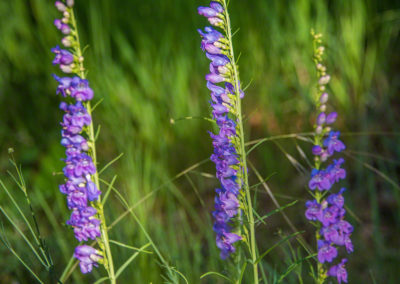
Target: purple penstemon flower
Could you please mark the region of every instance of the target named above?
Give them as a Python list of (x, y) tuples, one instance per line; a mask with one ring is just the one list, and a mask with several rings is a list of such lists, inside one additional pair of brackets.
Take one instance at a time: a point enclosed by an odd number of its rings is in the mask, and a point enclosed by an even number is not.
[[(218, 134), (210, 133), (214, 150), (210, 160), (215, 163), (216, 169), (216, 177), (220, 180), (221, 187), (216, 190), (214, 218), (214, 224), (213, 228), (216, 233), (216, 243), (221, 252), (220, 255), (222, 259), (226, 259), (236, 251), (234, 244), (243, 238), (233, 228), (238, 221), (240, 202), (239, 194), (242, 186), (241, 168), (236, 141), (239, 139), (237, 121), (234, 117), (237, 117), (233, 110), (236, 103), (236, 93), (240, 93), (241, 99), (244, 95), (243, 91), (236, 92), (236, 89), (233, 84), (231, 57), (227, 46), (226, 29), (224, 25), (224, 20), (226, 16), (226, 12), (221, 4), (217, 1), (211, 1), (209, 7), (198, 7), (198, 13), (207, 18), (213, 27), (205, 27), (204, 30), (199, 29), (198, 31), (202, 39), (201, 43), (201, 47), (210, 61), (210, 73), (205, 76), (207, 83), (207, 87), (211, 92), (211, 98), (210, 103), (212, 110), (212, 116), (218, 127)], [(214, 28), (219, 26), (225, 33), (225, 35)]]
[[(101, 236), (101, 222), (98, 215), (98, 207), (93, 203), (99, 200), (100, 192), (93, 180), (97, 170), (90, 153), (87, 129), (92, 122), (92, 118), (88, 112), (86, 105), (93, 97), (93, 91), (90, 87), (88, 80), (81, 77), (83, 73), (77, 73), (83, 69), (76, 68), (83, 59), (75, 56), (77, 43), (76, 32), (71, 31), (75, 28), (70, 26), (72, 12), (73, 0), (66, 1), (56, 1), (55, 6), (63, 15), (62, 19), (56, 19), (53, 24), (66, 36), (62, 41), (66, 49), (56, 46), (50, 50), (56, 55), (52, 63), (59, 66), (63, 73), (76, 73), (74, 77), (61, 77), (53, 75), (58, 84), (56, 93), (74, 103), (61, 102), (60, 107), (64, 114), (61, 124), (62, 128), (61, 135), (61, 145), (66, 148), (65, 166), (63, 170), (65, 181), (59, 188), (61, 193), (66, 194), (67, 205), (71, 212), (70, 218), (66, 223), (72, 227), (77, 241), (84, 241), (95, 240)], [(76, 246), (74, 255), (80, 262), (81, 273), (88, 273), (96, 266), (103, 261), (103, 252), (87, 245)]]
[[(308, 185), (312, 192), (315, 199), (306, 202), (306, 210), (305, 215), (307, 219), (316, 223), (318, 227), (317, 235), (318, 251), (318, 262), (322, 265), (317, 274), (319, 279), (324, 279), (328, 276), (336, 277), (339, 283), (343, 282), (347, 282), (347, 274), (344, 264), (348, 259), (342, 259), (342, 262), (336, 265), (331, 265), (340, 253), (339, 247), (344, 247), (348, 254), (353, 251), (353, 245), (350, 238), (353, 231), (353, 226), (348, 222), (344, 220), (346, 211), (344, 207), (345, 200), (343, 196), (346, 188), (341, 188), (338, 193), (331, 192), (335, 184), (346, 178), (346, 171), (342, 167), (345, 161), (343, 158), (333, 159), (330, 164), (324, 167), (324, 163), (328, 161), (335, 153), (339, 153), (346, 148), (345, 144), (340, 140), (340, 132), (333, 130), (331, 125), (337, 120), (337, 112), (326, 112), (329, 95), (326, 91), (326, 86), (330, 80), (330, 76), (326, 74), (326, 67), (321, 64), (324, 47), (318, 46), (314, 52), (314, 58), (316, 61), (317, 72), (319, 77), (318, 84), (318, 98), (316, 102), (316, 106), (319, 111), (316, 119), (315, 128), (315, 138), (312, 152), (315, 157), (315, 165), (311, 172), (311, 178)], [(313, 34), (315, 43), (319, 44), (321, 36)]]

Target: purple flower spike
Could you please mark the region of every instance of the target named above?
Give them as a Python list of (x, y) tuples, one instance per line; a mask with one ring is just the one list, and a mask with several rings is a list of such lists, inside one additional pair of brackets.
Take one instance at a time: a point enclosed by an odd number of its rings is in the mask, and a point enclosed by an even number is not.
[(90, 246), (86, 245), (82, 245), (75, 248), (74, 257), (79, 260), (80, 263), (79, 263), (81, 271), (84, 274), (91, 272), (93, 268), (93, 266), (97, 267), (98, 266), (98, 262), (102, 260), (103, 258), (100, 252)]
[[(70, 219), (65, 223), (73, 228), (75, 237), (79, 242), (95, 240), (101, 236), (99, 214), (95, 208), (98, 208), (98, 202), (101, 192), (93, 181), (93, 177), (96, 173), (96, 166), (92, 159), (88, 139), (88, 126), (92, 124), (92, 119), (87, 109), (88, 103), (93, 97), (93, 91), (89, 86), (89, 81), (78, 76), (68, 77), (61, 77), (53, 75), (54, 79), (58, 82), (57, 93), (64, 97), (69, 96), (72, 103), (61, 102), (59, 107), (64, 113), (61, 123), (61, 145), (65, 147), (66, 158), (64, 159), (65, 165), (63, 169), (65, 180), (59, 187), (60, 192), (66, 196), (67, 205), (71, 212)], [(73, 52), (56, 46), (50, 50), (55, 54), (54, 65), (58, 65), (63, 73), (75, 73), (77, 69), (74, 63), (79, 60), (74, 56), (77, 52), (73, 45), (75, 38), (76, 32), (63, 38), (62, 43), (67, 47), (74, 47)], [(101, 252), (88, 245), (82, 245), (75, 248), (74, 257), (78, 259), (82, 273), (88, 273), (104, 259)], [(58, 10), (63, 13), (63, 20), (56, 19), (53, 24), (64, 34), (70, 34), (72, 28), (68, 25), (71, 9), (74, 4), (74, 0), (56, 1), (55, 5)], [(227, 201), (226, 210), (233, 210), (232, 204)]]
[[(324, 164), (330, 157), (346, 149), (345, 144), (339, 139), (340, 135), (339, 131), (332, 130), (331, 126), (337, 119), (338, 115), (336, 111), (326, 114), (327, 104), (329, 96), (328, 93), (324, 92), (331, 78), (326, 72), (326, 68), (321, 61), (321, 57), (324, 49), (320, 44), (320, 37), (314, 34), (314, 42), (317, 46), (314, 53), (316, 59), (316, 68), (319, 76), (317, 90), (319, 96), (319, 100), (316, 104), (316, 108), (319, 112), (315, 122), (314, 139), (314, 145), (312, 148), (315, 164), (311, 172), (311, 176), (308, 185), (311, 190), (330, 191), (329, 193), (315, 193), (315, 199), (306, 202), (306, 207), (305, 216), (309, 220), (317, 227), (318, 261), (322, 268), (318, 273), (317, 277), (325, 279), (325, 276), (336, 277), (339, 283), (343, 282), (347, 282), (347, 273), (344, 265), (347, 259), (343, 259), (340, 263), (329, 268), (326, 263), (331, 263), (340, 253), (351, 253), (354, 249), (351, 239), (351, 235), (353, 231), (353, 226), (348, 222), (344, 220), (346, 211), (345, 209), (345, 200), (344, 196), (345, 188), (341, 188), (339, 191), (333, 192), (335, 184), (346, 178), (346, 170), (342, 167), (345, 160), (342, 158), (335, 159), (328, 165)], [(323, 271), (328, 271), (326, 276)]]
[[(210, 73), (205, 76), (207, 83), (207, 87), (211, 93), (211, 97), (210, 104), (212, 108), (212, 116), (218, 127), (218, 134), (210, 133), (214, 150), (209, 160), (215, 163), (216, 171), (216, 176), (220, 183), (221, 187), (216, 190), (215, 205), (215, 210), (212, 214), (214, 218), (214, 223), (213, 228), (216, 233), (216, 242), (217, 246), (220, 250), (220, 255), (222, 259), (228, 258), (235, 250), (235, 243), (243, 238), (232, 232), (231, 224), (235, 222), (240, 209), (239, 199), (240, 185), (242, 183), (238, 174), (242, 172), (236, 147), (238, 146), (232, 142), (238, 139), (235, 113), (231, 112), (235, 106), (236, 92), (234, 86), (229, 82), (233, 80), (232, 75), (230, 57), (228, 57), (229, 52), (224, 49), (227, 41), (223, 34), (212, 27), (205, 27), (204, 30), (197, 30), (202, 38), (201, 47), (210, 61)], [(209, 7), (198, 7), (198, 13), (208, 18), (212, 25), (224, 28), (224, 10), (222, 5), (216, 1), (211, 1)], [(239, 90), (241, 98), (244, 96), (243, 90)], [(224, 87), (218, 84), (221, 83), (225, 83)]]
[(336, 277), (339, 284), (343, 283), (341, 282), (348, 283), (348, 281), (347, 276), (348, 278), (347, 272), (345, 266), (346, 261), (347, 263), (347, 259), (345, 258), (343, 259), (342, 259), (340, 263), (331, 267), (328, 272), (328, 276), (335, 277)]

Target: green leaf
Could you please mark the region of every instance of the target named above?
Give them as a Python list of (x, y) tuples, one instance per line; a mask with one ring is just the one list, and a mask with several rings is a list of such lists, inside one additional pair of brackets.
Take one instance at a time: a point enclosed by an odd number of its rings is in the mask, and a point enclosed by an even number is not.
[(297, 200), (294, 201), (290, 203), (280, 207), (268, 213), (259, 219), (259, 222), (263, 222), (263, 220), (271, 216), (272, 215), (281, 211), (296, 204), (299, 201)]

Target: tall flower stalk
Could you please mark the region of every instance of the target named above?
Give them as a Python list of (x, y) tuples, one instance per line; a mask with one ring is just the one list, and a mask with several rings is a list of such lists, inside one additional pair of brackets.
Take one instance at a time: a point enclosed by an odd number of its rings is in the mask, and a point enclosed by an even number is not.
[(51, 50), (56, 55), (53, 64), (58, 65), (62, 72), (73, 75), (72, 77), (54, 77), (58, 82), (57, 94), (61, 94), (69, 103), (63, 101), (59, 107), (65, 112), (62, 123), (62, 138), (61, 143), (66, 149), (66, 165), (63, 170), (66, 179), (64, 184), (60, 185), (60, 191), (67, 196), (67, 205), (72, 212), (71, 217), (66, 223), (73, 227), (75, 236), (79, 242), (93, 240), (98, 242), (99, 250), (84, 244), (76, 247), (74, 255), (80, 262), (81, 273), (90, 273), (94, 267), (101, 263), (107, 271), (111, 283), (116, 283), (111, 251), (110, 249), (106, 223), (101, 196), (98, 172), (96, 168), (97, 163), (94, 126), (92, 119), (92, 113), (91, 100), (94, 94), (87, 81), (83, 63), (84, 59), (80, 45), (78, 32), (73, 10), (74, 0), (66, 0), (65, 2), (56, 1), (55, 6), (62, 14), (62, 18), (54, 21), (55, 26), (65, 35), (62, 41), (63, 49), (58, 46)]
[(339, 247), (343, 246), (348, 253), (353, 252), (353, 246), (350, 238), (353, 228), (351, 224), (344, 220), (346, 211), (344, 208), (344, 199), (343, 194), (346, 188), (341, 188), (337, 193), (333, 193), (333, 185), (346, 177), (346, 171), (342, 167), (344, 160), (343, 158), (335, 159), (327, 166), (324, 165), (334, 154), (343, 151), (345, 147), (344, 143), (339, 139), (340, 135), (340, 131), (334, 131), (331, 126), (335, 122), (338, 114), (334, 111), (327, 113), (327, 104), (329, 96), (326, 90), (326, 87), (330, 80), (330, 76), (326, 73), (326, 68), (323, 64), (323, 59), (324, 47), (321, 39), (322, 35), (312, 32), (314, 49), (314, 60), (317, 72), (318, 80), (317, 94), (315, 99), (315, 103), (318, 114), (314, 128), (314, 145), (312, 149), (314, 157), (314, 167), (311, 173), (311, 178), (308, 185), (314, 198), (306, 203), (306, 217), (316, 228), (316, 239), (318, 252), (317, 275), (317, 283), (322, 284), (329, 277), (336, 277), (338, 282), (347, 282), (347, 272), (345, 268), (346, 258), (342, 258), (340, 262), (335, 265), (332, 265), (334, 261), (339, 255)]
[[(220, 255), (222, 259), (227, 259), (231, 254), (235, 253), (237, 244), (241, 242), (247, 244), (251, 258), (253, 269), (254, 283), (258, 283), (258, 268), (256, 262), (257, 257), (253, 210), (248, 180), (248, 174), (244, 141), (243, 121), (241, 107), (241, 99), (245, 96), (240, 87), (239, 71), (234, 54), (230, 19), (227, 9), (227, 4), (225, 0), (211, 1), (209, 7), (198, 7), (199, 14), (205, 16), (211, 25), (221, 30), (223, 33), (212, 27), (207, 27), (203, 30), (199, 30), (202, 40), (201, 47), (205, 51), (207, 58), (211, 60), (210, 67), (210, 73), (206, 75), (207, 86), (211, 93), (212, 116), (218, 126), (219, 134), (210, 133), (213, 140), (214, 152), (210, 158), (216, 164), (217, 177), (222, 185), (216, 191), (214, 218), (214, 230), (216, 234), (216, 243), (221, 252)], [(243, 220), (243, 213), (247, 220)]]

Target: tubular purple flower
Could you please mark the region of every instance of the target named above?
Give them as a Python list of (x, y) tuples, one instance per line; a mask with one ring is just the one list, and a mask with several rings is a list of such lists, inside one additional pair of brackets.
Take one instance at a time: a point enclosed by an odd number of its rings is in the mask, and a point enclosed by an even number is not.
[(337, 249), (333, 246), (328, 243), (329, 242), (319, 241), (318, 246), (318, 260), (320, 263), (331, 262), (332, 262), (334, 258), (338, 255)]
[(199, 14), (203, 16), (208, 18), (210, 17), (214, 17), (218, 15), (218, 12), (212, 8), (208, 7), (198, 7), (198, 14)]
[(337, 112), (333, 112), (329, 114), (328, 114), (326, 118), (326, 122), (327, 124), (331, 124), (335, 122), (337, 118)]
[(216, 83), (220, 83), (226, 81), (224, 80), (226, 79), (218, 74), (212, 73), (205, 75), (206, 80), (210, 82), (215, 84)]
[(215, 26), (219, 26), (223, 24), (223, 20), (217, 17), (209, 17), (208, 20), (211, 25)]
[(52, 52), (56, 55), (54, 60), (53, 61), (53, 65), (68, 65), (74, 62), (74, 58), (73, 54), (66, 50), (61, 49), (59, 46), (55, 46), (57, 47), (51, 49)]
[(101, 254), (101, 252), (87, 245), (82, 245), (75, 248), (74, 257), (79, 260), (80, 263), (79, 263), (81, 271), (85, 274), (91, 272), (93, 268), (93, 266), (97, 267), (100, 260), (101, 262), (103, 258)]
[(346, 148), (343, 142), (339, 140), (340, 133), (339, 131), (335, 132), (336, 131), (332, 131), (329, 133), (329, 137), (324, 140), (323, 146), (327, 148), (327, 152), (331, 155), (336, 151), (336, 152), (340, 152), (344, 150)]
[(343, 259), (342, 259), (340, 263), (331, 267), (328, 272), (328, 276), (335, 277), (336, 277), (339, 284), (343, 283), (341, 282), (343, 281), (344, 283), (348, 283), (347, 276), (348, 278), (347, 270), (346, 272), (345, 264), (347, 261), (347, 259), (345, 258)]
[(218, 55), (222, 53), (221, 49), (217, 47), (213, 44), (209, 43), (207, 43), (204, 45), (204, 49), (209, 53), (213, 55)]
[(326, 121), (326, 117), (327, 119), (325, 112), (324, 114), (323, 112), (319, 114), (317, 118), (317, 124), (320, 125), (324, 124)]

